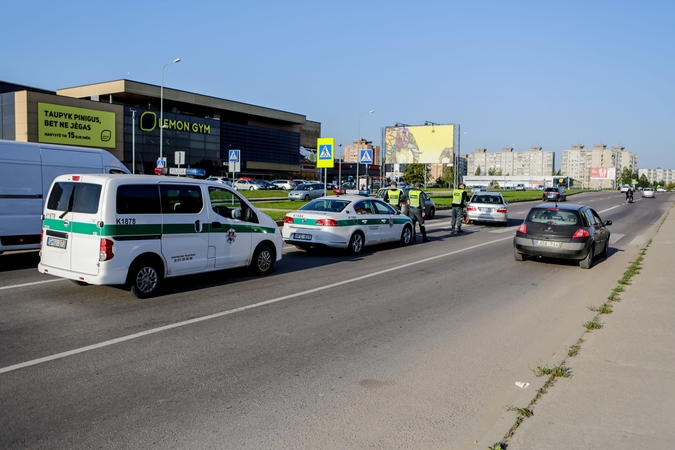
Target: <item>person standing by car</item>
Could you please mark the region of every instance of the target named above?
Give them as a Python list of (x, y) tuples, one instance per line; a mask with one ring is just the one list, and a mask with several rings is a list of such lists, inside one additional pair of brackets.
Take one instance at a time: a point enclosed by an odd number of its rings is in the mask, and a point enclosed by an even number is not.
[(383, 200), (396, 209), (400, 211), (401, 204), (405, 202), (404, 193), (401, 189), (398, 189), (396, 181), (392, 181), (390, 189), (386, 191)]
[(466, 204), (469, 200), (468, 195), (465, 190), (465, 186), (463, 182), (459, 184), (459, 189), (454, 189), (453, 192), (452, 207), (452, 211), (451, 232), (457, 231), (458, 232), (462, 232), (461, 225), (462, 227), (462, 222), (463, 210)]
[(408, 215), (413, 221), (413, 242), (416, 241), (415, 230), (415, 222), (419, 223), (420, 232), (422, 235), (422, 242), (427, 242), (431, 241), (427, 237), (424, 223), (425, 211), (425, 206), (421, 188), (422, 184), (418, 182), (415, 183), (415, 187), (408, 192), (408, 198), (407, 202), (409, 205), (409, 210)]

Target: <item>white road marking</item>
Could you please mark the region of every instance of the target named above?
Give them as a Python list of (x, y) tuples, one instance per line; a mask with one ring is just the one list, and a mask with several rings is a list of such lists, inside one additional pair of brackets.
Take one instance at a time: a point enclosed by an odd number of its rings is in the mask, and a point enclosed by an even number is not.
[(614, 206), (601, 211), (598, 211), (598, 214), (601, 214), (606, 212), (620, 207), (624, 205), (622, 204), (618, 205), (616, 205)]
[(8, 286), (0, 287), (0, 290), (10, 289), (29, 286), (55, 282), (61, 281), (65, 281), (67, 279), (63, 278), (55, 278), (57, 279), (53, 279), (35, 282), (13, 285)]
[(623, 237), (625, 236), (625, 234), (613, 233), (611, 233), (609, 243), (612, 244), (616, 243), (618, 241)]
[(357, 282), (366, 279), (406, 268), (423, 263), (450, 256), (510, 239), (512, 237), (506, 237), (427, 258), (350, 279), (296, 293), (287, 295), (245, 306), (172, 324), (129, 335), (95, 344), (48, 356), (5, 367), (0, 369), (0, 374), (55, 360), (139, 338), (160, 332), (193, 324), (261, 307), (310, 294)]

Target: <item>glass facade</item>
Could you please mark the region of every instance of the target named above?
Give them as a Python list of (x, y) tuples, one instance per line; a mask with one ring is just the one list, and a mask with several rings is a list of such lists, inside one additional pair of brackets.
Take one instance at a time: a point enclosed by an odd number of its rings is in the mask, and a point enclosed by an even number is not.
[[(165, 127), (162, 133), (164, 142), (162, 148), (163, 156), (167, 158), (167, 166), (175, 167), (174, 159), (176, 151), (185, 151), (185, 162), (184, 167), (203, 168), (209, 173), (220, 166), (221, 155), (220, 144), (220, 121), (188, 115), (169, 113), (165, 112), (163, 116)], [(159, 157), (160, 115), (158, 111), (124, 106), (124, 163), (131, 169), (133, 158), (133, 141), (135, 137), (135, 151), (136, 173), (153, 174), (156, 162)], [(135, 110), (135, 128), (133, 124), (132, 109)]]
[(299, 166), (300, 162), (300, 133), (296, 132), (224, 122), (221, 125), (221, 142), (222, 146), (221, 157), (227, 163), (229, 149), (240, 149), (240, 153), (242, 172), (248, 161), (253, 161), (265, 163), (285, 164)]
[(14, 93), (6, 93), (4, 94), (0, 94), (0, 139), (11, 140), (16, 140), (15, 129), (15, 106)]

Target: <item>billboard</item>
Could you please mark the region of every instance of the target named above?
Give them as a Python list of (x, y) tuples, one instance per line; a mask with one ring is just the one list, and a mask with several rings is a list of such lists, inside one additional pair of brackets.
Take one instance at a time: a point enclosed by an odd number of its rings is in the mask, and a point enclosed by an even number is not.
[(419, 163), (423, 164), (446, 163), (452, 163), (454, 158), (454, 135), (455, 125), (437, 125), (386, 127), (385, 132), (385, 152), (386, 156), (385, 163), (390, 164), (400, 164)]
[(111, 148), (116, 148), (115, 119), (115, 113), (89, 109), (38, 102), (38, 142), (79, 146)]
[(608, 168), (600, 167), (598, 168), (590, 168), (590, 179), (611, 180), (616, 180), (616, 168)]

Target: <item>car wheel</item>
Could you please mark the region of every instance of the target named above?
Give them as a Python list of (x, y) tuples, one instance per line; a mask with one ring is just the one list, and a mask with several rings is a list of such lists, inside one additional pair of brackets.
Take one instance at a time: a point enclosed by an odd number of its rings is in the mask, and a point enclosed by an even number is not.
[(256, 275), (265, 275), (271, 272), (275, 258), (274, 252), (270, 246), (266, 244), (259, 245), (254, 253), (251, 261), (250, 268)]
[(162, 275), (160, 271), (160, 265), (150, 260), (144, 260), (133, 265), (129, 273), (131, 286), (130, 290), (131, 294), (140, 299), (148, 298), (157, 294), (162, 282)]
[(254, 187), (252, 186), (248, 189), (250, 190), (254, 190)]
[(307, 193), (304, 197), (305, 202), (306, 201), (309, 201), (310, 199), (309, 193), (308, 195)]
[(580, 267), (584, 269), (589, 269), (592, 267), (593, 261), (594, 245), (591, 245), (588, 255), (584, 259), (580, 261)]
[(430, 210), (430, 211), (426, 218), (427, 219), (431, 220), (435, 218), (435, 212), (436, 212), (434, 207), (433, 206)]
[(514, 252), (514, 257), (516, 261), (525, 261), (526, 259), (526, 255), (518, 252)]
[(403, 228), (400, 240), (401, 244), (405, 246), (405, 245), (409, 245), (412, 241), (412, 228), (408, 225), (407, 225)]
[(349, 252), (353, 254), (358, 254), (362, 251), (364, 244), (364, 235), (360, 232), (355, 232), (352, 236), (349, 242), (348, 247)]

